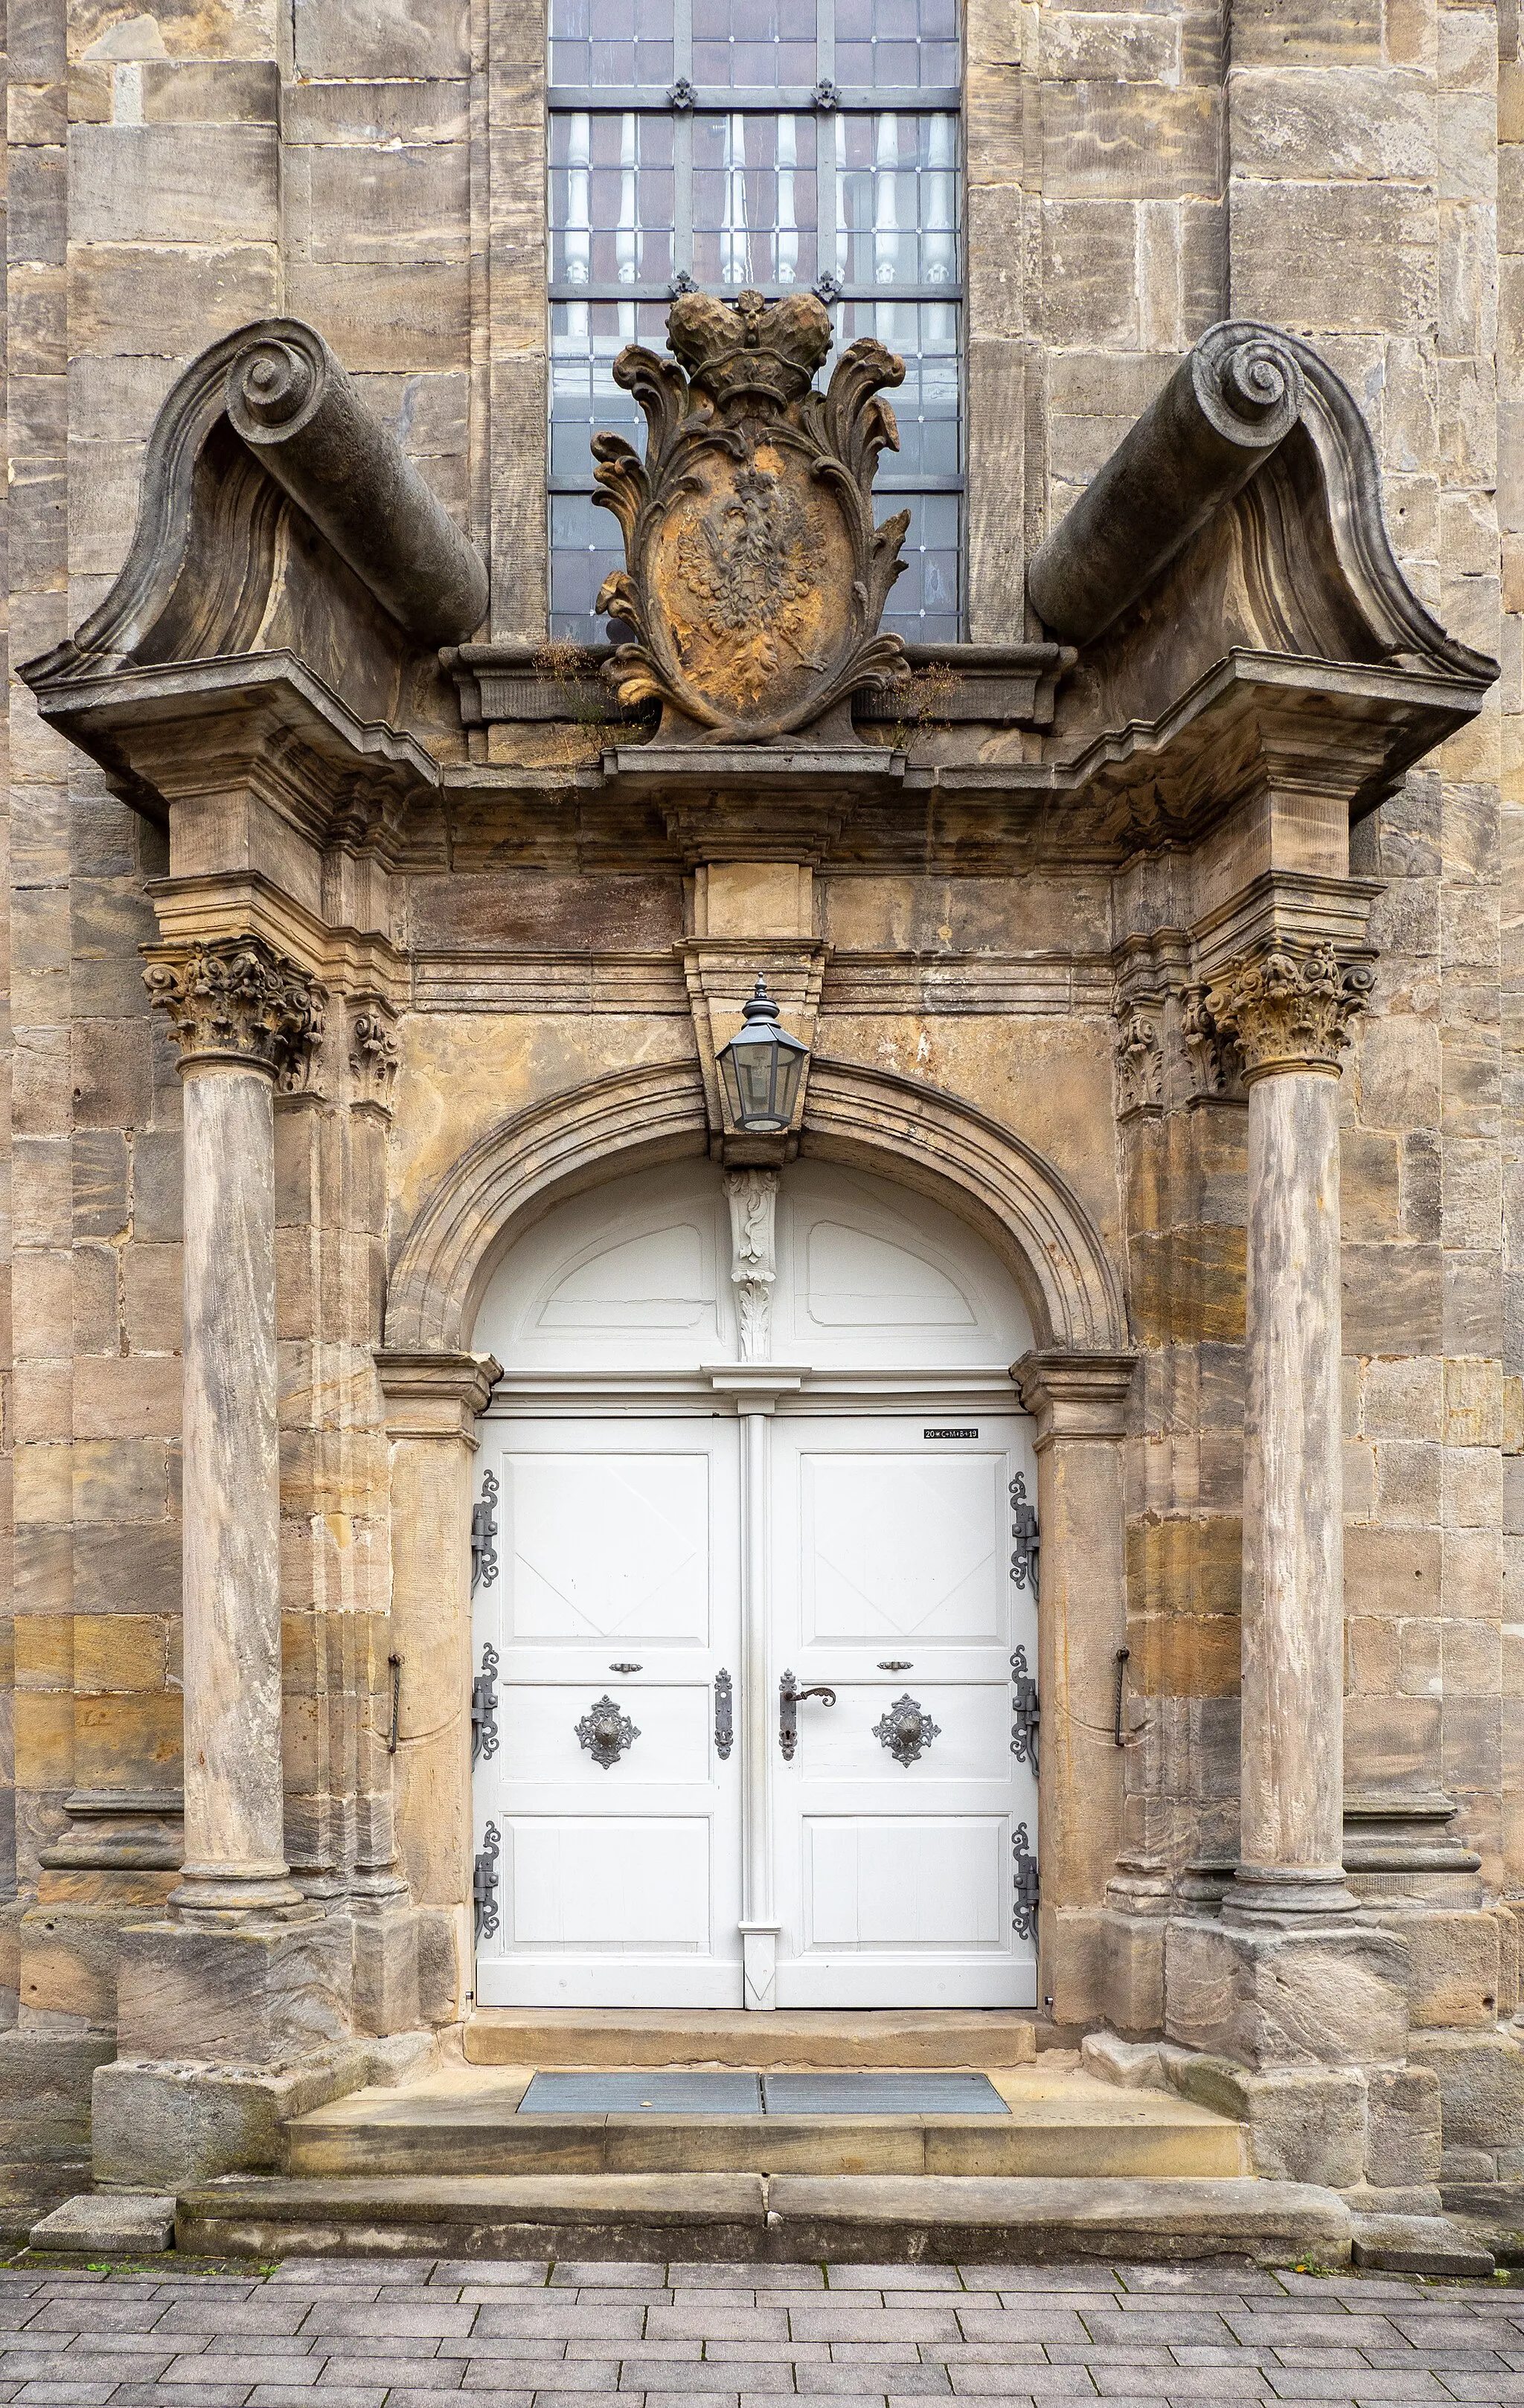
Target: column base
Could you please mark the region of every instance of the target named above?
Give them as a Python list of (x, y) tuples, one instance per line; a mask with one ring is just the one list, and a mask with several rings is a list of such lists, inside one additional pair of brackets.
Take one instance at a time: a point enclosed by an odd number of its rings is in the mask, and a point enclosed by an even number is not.
[(1401, 2060), (1406, 2052), (1408, 2030), (1407, 1950), (1393, 1934), (1353, 1922), (1321, 1921), (1314, 1928), (1289, 1928), (1271, 1915), (1231, 1924), (1225, 1914), (1222, 1922), (1180, 1918), (1168, 1925), (1165, 1959), (1165, 2021), (1169, 2038), (1198, 2050), (1223, 2055), (1253, 2069), (1312, 2063), (1349, 2067)]
[(1287, 1869), (1240, 1864), (1224, 1896), (1220, 1911), (1225, 1923), (1251, 1928), (1275, 1927), (1303, 1930), (1316, 1924), (1348, 1926), (1358, 1914), (1359, 1903), (1345, 1885), (1343, 1865)]
[(227, 1864), (187, 1862), (181, 1866), (180, 1885), (169, 1894), (166, 1904), (174, 1919), (220, 1928), (252, 1915), (291, 1917), (309, 1914), (314, 1910), (291, 1879), (288, 1867), (279, 1860), (235, 1869)]
[(347, 1916), (325, 1917), (309, 1907), (300, 1920), (210, 1927), (176, 1920), (130, 1927), (122, 1933), (118, 1977), (118, 2049), (122, 2057), (234, 2063), (247, 2067), (286, 2060), (349, 2037), (352, 1936)]

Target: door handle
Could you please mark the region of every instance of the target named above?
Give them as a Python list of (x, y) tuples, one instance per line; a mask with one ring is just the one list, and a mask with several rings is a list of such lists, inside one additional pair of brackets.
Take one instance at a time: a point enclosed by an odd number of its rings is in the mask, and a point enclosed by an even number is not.
[(782, 1754), (785, 1761), (792, 1761), (796, 1751), (798, 1733), (798, 1706), (804, 1699), (815, 1698), (827, 1706), (834, 1706), (837, 1701), (836, 1690), (825, 1684), (800, 1688), (797, 1685), (793, 1672), (785, 1670), (780, 1682), (779, 1740)]

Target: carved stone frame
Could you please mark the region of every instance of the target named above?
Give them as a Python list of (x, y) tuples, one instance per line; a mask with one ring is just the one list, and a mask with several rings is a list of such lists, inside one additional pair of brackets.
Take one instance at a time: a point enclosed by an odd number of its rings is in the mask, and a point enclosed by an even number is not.
[[(1058, 1173), (1013, 1134), (946, 1094), (864, 1067), (823, 1060), (814, 1067), (800, 1151), (878, 1172), (942, 1201), (996, 1246), (1027, 1298), (1039, 1343), (1012, 1371), (1021, 1408), (1036, 1415), (1044, 1543), (1040, 1636), (1044, 1689), (1040, 1847), (1047, 1876), (1040, 1926), (1039, 1991), (1066, 2021), (1098, 2012), (1105, 1976), (1096, 1958), (1100, 1913), (1123, 1839), (1121, 1769), (1107, 1723), (1112, 1658), (1126, 1624), (1123, 1412), (1132, 1368), (1120, 1279), (1097, 1230)], [(430, 1528), (458, 1527), (463, 1569), (469, 1512), (472, 1413), (484, 1406), (498, 1366), (468, 1348), (477, 1312), (495, 1267), (521, 1227), (557, 1199), (644, 1167), (709, 1151), (703, 1084), (692, 1060), (633, 1068), (535, 1107), (492, 1132), (458, 1160), (416, 1217), (392, 1269), (382, 1368), (394, 1442), (393, 1522), (426, 1511)], [(399, 1629), (431, 1628), (436, 1675), (421, 1670), (412, 1686), (417, 1727), (434, 1734), (431, 1770), (405, 1768), (397, 1806), (398, 1842), (418, 1898), (457, 1934), (455, 2013), (466, 2013), (470, 1988), (469, 1604), (465, 1570), (441, 1599), (435, 1545), (395, 1554), (394, 1612)]]

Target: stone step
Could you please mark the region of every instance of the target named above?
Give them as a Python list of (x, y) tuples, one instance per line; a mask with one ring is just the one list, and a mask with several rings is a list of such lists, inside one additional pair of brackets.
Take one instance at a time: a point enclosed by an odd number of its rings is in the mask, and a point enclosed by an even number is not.
[(1349, 2264), (1351, 2214), (1336, 2193), (1311, 2186), (1241, 2178), (1105, 2180), (922, 2176), (906, 2177), (692, 2172), (496, 2177), (460, 2174), (397, 2179), (232, 2177), (183, 2191), (177, 2203), (177, 2246), (187, 2253), (263, 2258), (338, 2254), (665, 2262), (1011, 2263), (1096, 2258), (1119, 2262), (1248, 2257), (1266, 2263)]
[(1009, 2114), (740, 2114), (590, 2112), (520, 2114), (531, 2070), (450, 2069), (403, 2089), (364, 2089), (293, 2119), (285, 2125), (286, 2170), (294, 2176), (567, 2175), (746, 2172), (922, 2176), (1230, 2177), (1248, 2172), (1243, 2127), (1172, 2093), (1120, 2090), (1065, 2058), (989, 2077)]
[(778, 2012), (477, 2008), (465, 2028), (467, 2062), (483, 2066), (622, 2067), (703, 2064), (757, 2068), (1000, 2068), (1030, 2062), (1037, 2054), (1040, 2019), (1034, 2011), (789, 2011)]

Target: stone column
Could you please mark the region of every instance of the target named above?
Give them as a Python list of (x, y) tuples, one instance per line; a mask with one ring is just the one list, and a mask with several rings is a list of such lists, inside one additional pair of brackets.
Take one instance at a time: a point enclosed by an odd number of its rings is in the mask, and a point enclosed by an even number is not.
[[(1207, 1001), (1218, 1029), (1237, 1043), (1249, 1090), (1245, 1405), (1241, 1664), (1241, 1858), (1218, 1922), (1186, 1918), (1172, 1924), (1167, 1944), (1166, 2013), (1171, 2036), (1260, 2068), (1311, 2061), (1343, 2067), (1401, 2059), (1406, 2043), (1405, 1952), (1400, 1942), (1359, 1924), (1343, 1873), (1343, 1590), (1338, 1083), (1341, 1045), (1373, 978), (1364, 965), (1343, 965), (1330, 945), (1271, 939), (1219, 968)], [(1329, 2179), (1306, 2169), (1324, 2160), (1296, 2157), (1300, 2178)], [(1356, 2180), (1360, 2152), (1355, 2148), (1338, 2180)]]
[(1248, 1087), (1246, 1349), (1241, 1660), (1241, 1845), (1234, 1885), (1223, 1909), (1226, 1918), (1346, 1916), (1354, 1906), (1343, 1876), (1343, 1538), (1338, 1082), (1344, 1032), (1372, 982), (1368, 968), (1347, 969), (1326, 946), (1306, 952), (1275, 947), (1232, 966), (1214, 984), (1209, 1003), (1218, 1027), (1237, 1041)]
[(185, 1865), (169, 1904), (177, 1920), (216, 1925), (302, 1905), (283, 1855), (275, 1270), (274, 1093), (276, 1082), (302, 1060), (320, 1031), (323, 992), (304, 971), (254, 938), (163, 951), (144, 973), (152, 999), (168, 1012), (180, 1048), (184, 1100), (183, 1423), (183, 1575)]

